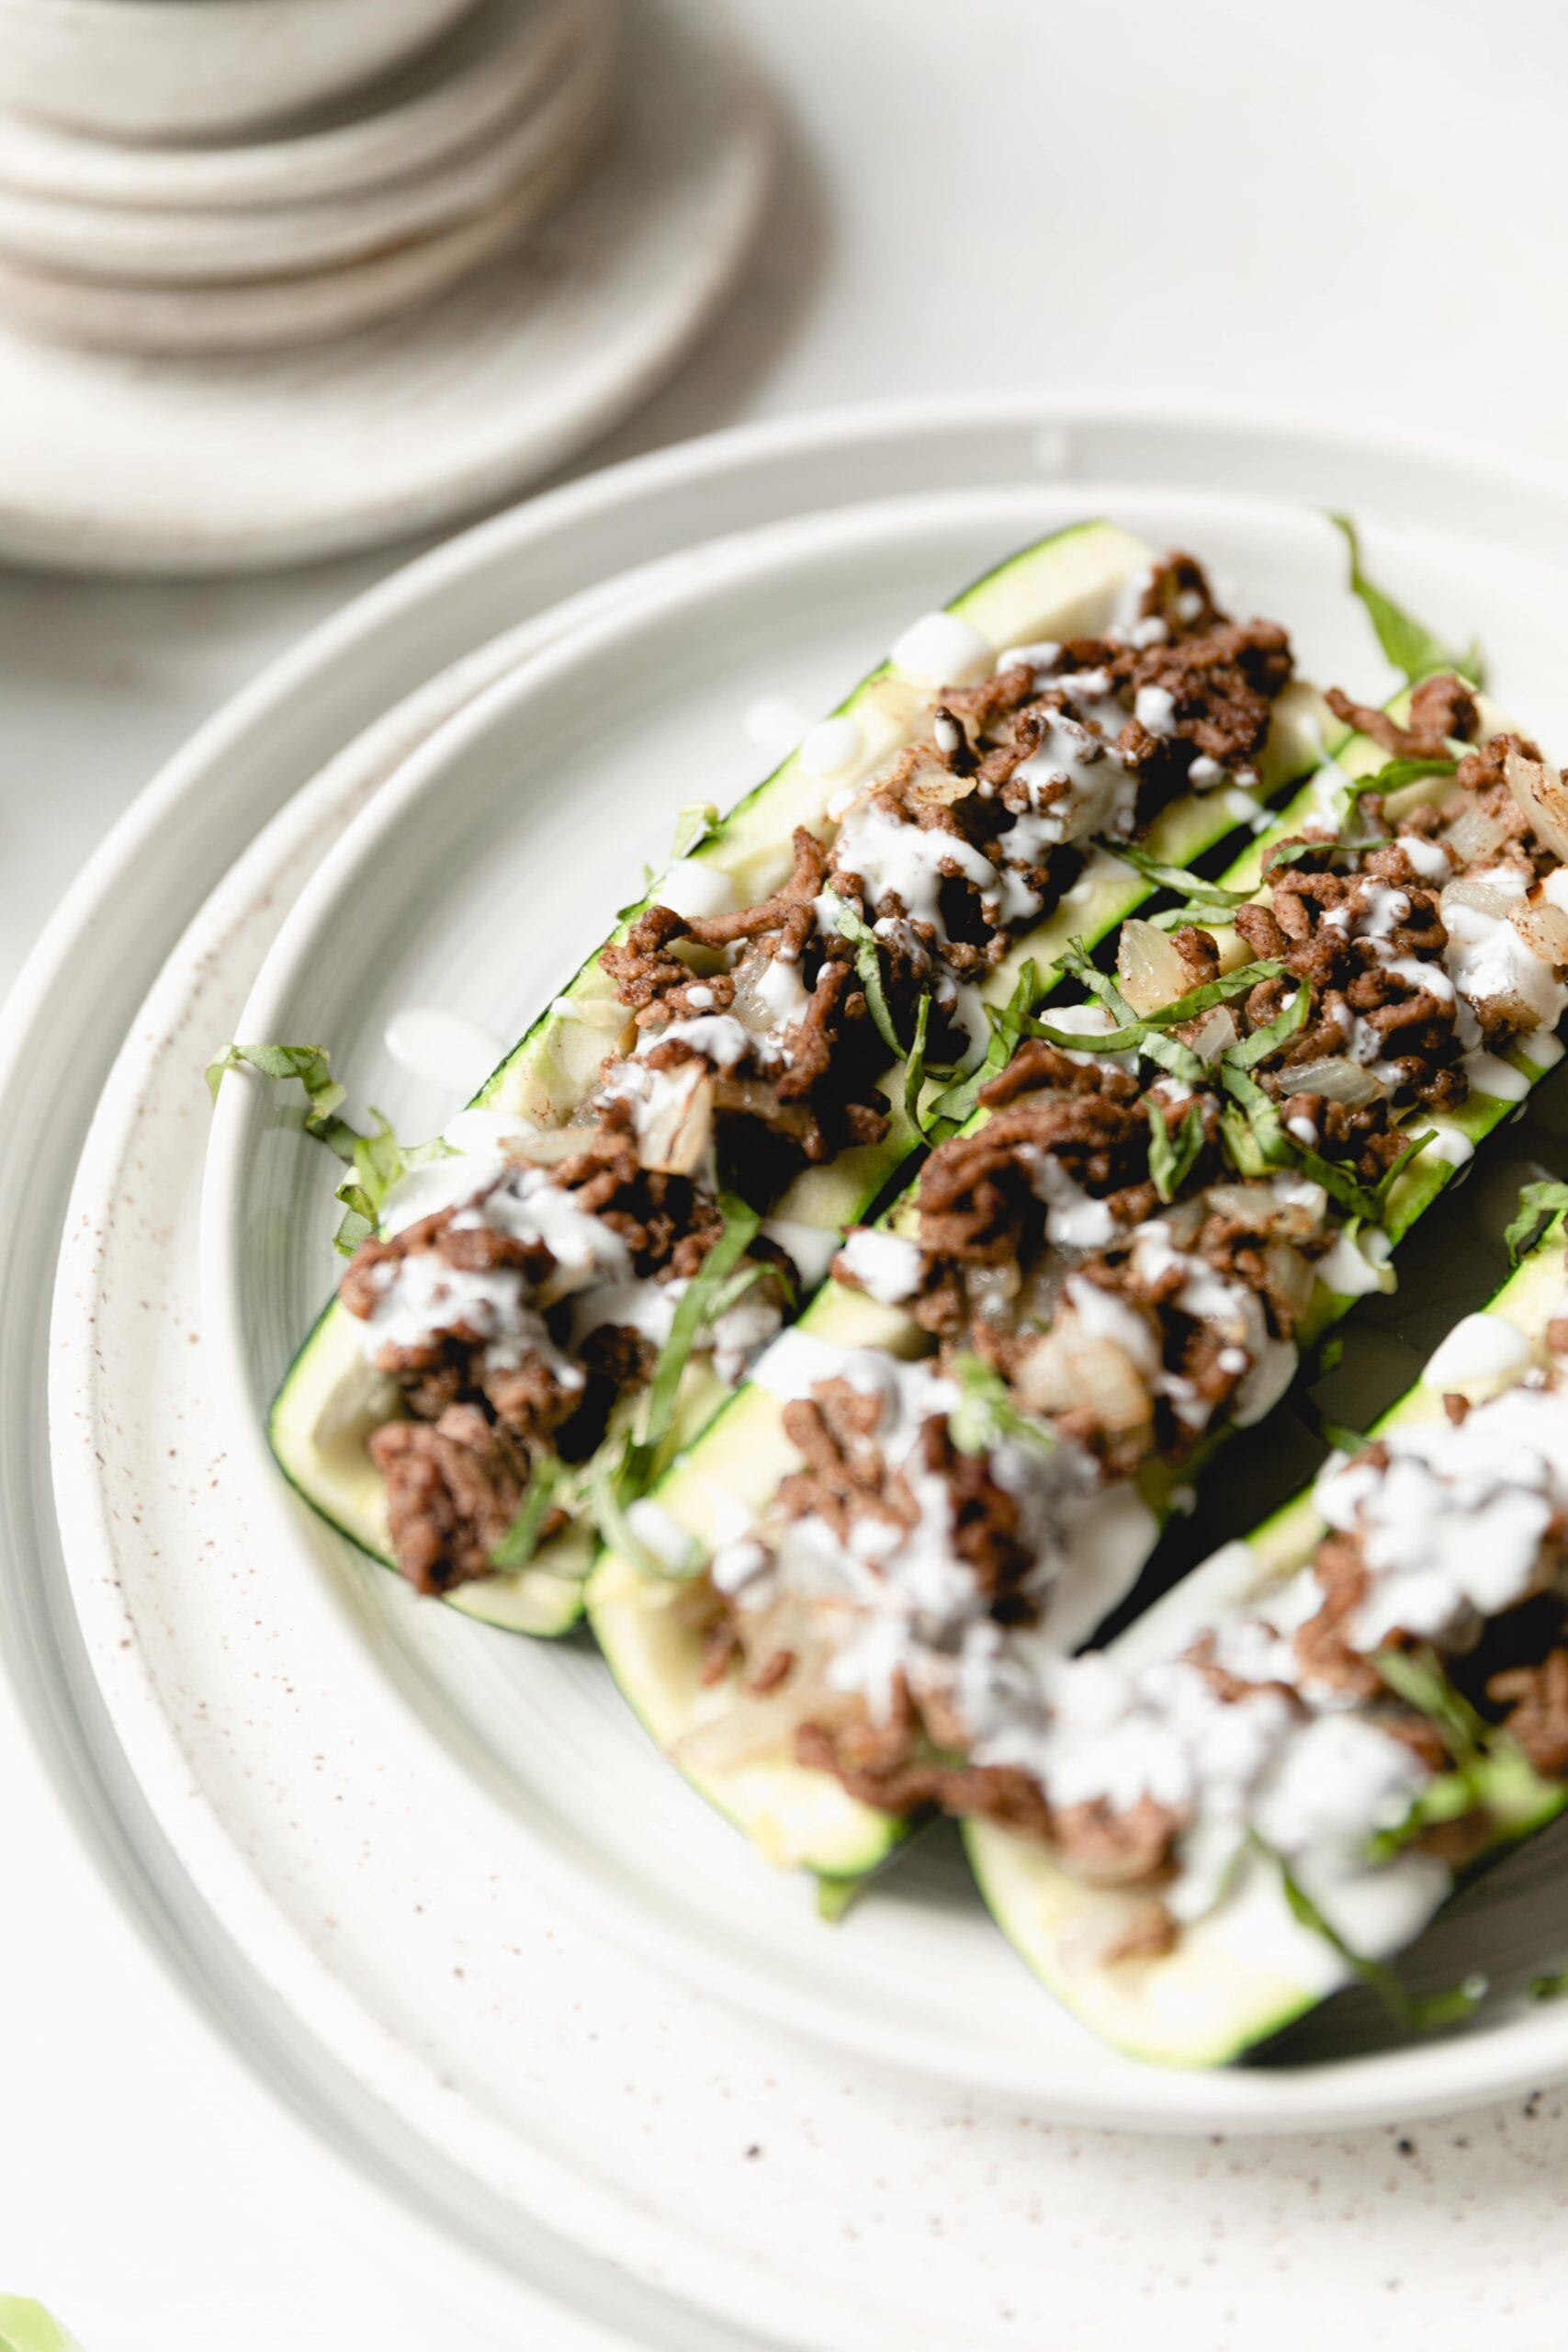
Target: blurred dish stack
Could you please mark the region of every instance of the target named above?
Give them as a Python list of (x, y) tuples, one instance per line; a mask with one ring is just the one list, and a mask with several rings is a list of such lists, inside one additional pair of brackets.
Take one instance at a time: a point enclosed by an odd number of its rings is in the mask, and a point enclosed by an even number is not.
[(717, 0), (0, 0), (0, 555), (95, 571), (208, 571), (290, 561), (422, 528), (513, 491), (615, 424), (665, 375), (735, 281), (760, 213), (771, 148), (764, 108)]
[(37, 332), (133, 352), (251, 350), (334, 336), (426, 300), (525, 239), (587, 168), (606, 128), (613, 96), (617, 0), (6, 0), (0, 3), (0, 304)]

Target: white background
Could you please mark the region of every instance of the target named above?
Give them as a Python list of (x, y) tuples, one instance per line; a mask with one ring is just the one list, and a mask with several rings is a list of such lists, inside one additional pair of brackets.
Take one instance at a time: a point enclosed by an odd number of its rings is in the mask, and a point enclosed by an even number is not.
[[(1562, 119), (1568, 92), (1568, 18), (1540, 0), (1361, 0), (1286, 9), (1265, 0), (1126, 0), (1116, 9), (1028, 0), (739, 0), (737, 14), (783, 100), (787, 139), (779, 192), (745, 290), (679, 379), (592, 462), (742, 419), (893, 392), (1133, 390), (1454, 437), (1561, 460), (1568, 351)], [(192, 2021), (76, 1857), (28, 1758), (0, 1724), (0, 2288), (49, 2300), (95, 2352), (195, 2352), (195, 2346), (455, 2352), (483, 2340), (412, 2295), (400, 2257), (404, 2240)], [(399, 550), (276, 581), (164, 589), (0, 577), (0, 982), (9, 979), (54, 897), (156, 763), (274, 651), (398, 560)], [(1414, 2165), (1432, 2230), (1461, 2227), (1474, 2203), (1476, 2165), (1465, 2127), (1423, 2129), (1414, 2158), (1390, 2148), (1389, 2190), (1408, 2203)], [(1408, 2315), (1408, 2337), (1446, 2352), (1443, 2314), (1424, 2303), (1418, 2263), (1391, 2283)], [(1322, 2150), (1320, 2193), (1334, 2195), (1334, 2151)]]

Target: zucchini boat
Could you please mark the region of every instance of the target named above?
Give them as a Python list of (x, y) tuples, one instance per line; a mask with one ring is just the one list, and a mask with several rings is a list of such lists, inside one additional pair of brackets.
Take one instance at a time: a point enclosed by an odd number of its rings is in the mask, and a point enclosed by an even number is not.
[[(1190, 558), (1163, 563), (1115, 526), (1090, 522), (1029, 548), (906, 633), (893, 652), (762, 786), (682, 855), (586, 964), (447, 1133), (455, 1156), (419, 1166), (393, 1189), (383, 1222), (301, 1349), (271, 1408), (269, 1436), (284, 1474), (315, 1509), (368, 1553), (467, 1612), (513, 1630), (554, 1635), (577, 1621), (592, 1536), (581, 1478), (537, 1475), (561, 1456), (594, 1463), (599, 1509), (618, 1509), (597, 1469), (627, 1442), (664, 1456), (704, 1426), (753, 1349), (785, 1313), (792, 1287), (815, 1288), (843, 1227), (863, 1215), (919, 1141), (894, 1052), (960, 1065), (977, 1057), (986, 1008), (1049, 985), (1073, 937), (1100, 938), (1156, 886), (1146, 867), (1200, 855), (1303, 765), (1335, 723), (1315, 693), (1289, 680), (1289, 646), (1271, 624), (1226, 625)], [(1029, 723), (1043, 787), (992, 797), (974, 784), (990, 745)], [(1195, 683), (1190, 720), (1168, 687), (1135, 684), (1139, 665), (1198, 666), (1228, 650), (1226, 704)], [(654, 1362), (659, 1428), (633, 1434)], [(1144, 850), (1134, 865), (1096, 842), (1137, 832)], [(1128, 675), (1083, 667), (1099, 647)], [(719, 1204), (720, 1159), (735, 1215)], [(818, 966), (809, 992), (796, 966)]]
[(1568, 1295), (1560, 1219), (1481, 1314), (1466, 1317), (1354, 1459), (1337, 1453), (1310, 1490), (1187, 1577), (1105, 1652), (1066, 1662), (1057, 1673), (1035, 1766), (1060, 1837), (1056, 1847), (973, 1820), (964, 1831), (987, 1905), (1029, 1966), (1083, 2022), (1121, 2050), (1166, 2064), (1209, 2066), (1240, 2057), (1354, 1977), (1371, 1978), (1408, 2023), (1463, 2015), (1477, 1988), (1423, 2009), (1404, 1996), (1385, 1963), (1419, 1933), (1463, 1875), (1562, 1809), (1568, 1762), (1568, 1564), (1562, 1531), (1568, 1510)]
[[(831, 1283), (644, 1506), (657, 1547), (672, 1561), (693, 1548), (713, 1571), (682, 1586), (614, 1551), (594, 1570), (588, 1604), (601, 1645), (637, 1712), (705, 1795), (749, 1827), (762, 1766), (769, 1802), (760, 1840), (774, 1857), (837, 1874), (822, 1830), (877, 1859), (897, 1832), (874, 1821), (922, 1798), (962, 1810), (998, 1784), (964, 1773), (952, 1675), (932, 1659), (1016, 1619), (1046, 1655), (1081, 1643), (1129, 1590), (1181, 1487), (1229, 1428), (1261, 1418), (1294, 1374), (1297, 1349), (1385, 1280), (1387, 1253), (1561, 1050), (1546, 1026), (1568, 1001), (1561, 780), (1498, 731), (1498, 715), (1450, 678), (1402, 697), (1308, 787), (1219, 891), (1226, 934), (1270, 924), (1274, 952), (1237, 969), (1209, 922), (1174, 934), (1190, 967), (1183, 996), (1095, 1003), (1038, 1020), (964, 1135), (941, 1146), (878, 1231), (852, 1235)], [(1366, 803), (1393, 839), (1340, 839), (1366, 780), (1386, 777), (1393, 753), (1396, 786)], [(912, 1665), (930, 1671), (921, 1723), (910, 1724), (908, 1684)], [(1441, 697), (1454, 723), (1433, 752), (1429, 718)], [(1313, 1042), (1337, 1024), (1360, 1060)], [(1147, 1089), (1131, 1072), (1142, 1053), (1162, 1072)], [(840, 1781), (839, 1812), (829, 1814), (823, 1767)], [(1009, 1544), (985, 1547), (1010, 1512)], [(919, 1365), (935, 1335), (942, 1365)], [(1286, 846), (1315, 824), (1328, 838)], [(724, 1644), (749, 1678), (738, 1690)], [(1428, 1139), (1410, 1159), (1410, 1125)], [(1031, 1812), (1026, 1786), (1002, 1791)]]

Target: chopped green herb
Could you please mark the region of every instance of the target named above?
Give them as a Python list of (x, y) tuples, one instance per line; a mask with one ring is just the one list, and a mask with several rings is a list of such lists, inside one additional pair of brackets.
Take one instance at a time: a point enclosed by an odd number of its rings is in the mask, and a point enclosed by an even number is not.
[(1507, 1227), (1505, 1237), (1511, 1266), (1517, 1267), (1527, 1251), (1533, 1247), (1546, 1224), (1568, 1211), (1568, 1184), (1552, 1179), (1532, 1182), (1520, 1189), (1518, 1210)]
[(940, 1141), (950, 1129), (940, 1117), (933, 1118), (929, 1125), (922, 1114), (920, 1100), (926, 1079), (926, 1049), (932, 1000), (930, 990), (922, 991), (919, 1001), (914, 1037), (905, 1068), (904, 1105), (913, 1132), (931, 1141)]
[(1537, 1974), (1530, 1979), (1529, 1990), (1531, 1998), (1538, 2001), (1557, 1999), (1568, 1994), (1568, 1962), (1562, 1967), (1550, 1973)]
[(625, 1463), (618, 1469), (611, 1450), (605, 1448), (592, 1464), (589, 1476), (589, 1487), (598, 1531), (604, 1544), (641, 1576), (669, 1581), (686, 1581), (700, 1573), (705, 1562), (701, 1547), (694, 1537), (689, 1538), (682, 1556), (673, 1562), (652, 1551), (640, 1538), (628, 1514), (627, 1499), (620, 1489)]
[(1277, 1103), (1250, 1074), (1228, 1056), (1223, 1056), (1219, 1067), (1220, 1082), (1232, 1100), (1222, 1118), (1222, 1132), (1233, 1159), (1243, 1176), (1257, 1178), (1292, 1159), (1293, 1143), (1286, 1135)]
[(1457, 773), (1458, 762), (1454, 757), (1424, 756), (1401, 757), (1395, 756), (1371, 775), (1354, 780), (1357, 797), (1371, 794), (1386, 794), (1400, 790), (1414, 783), (1436, 777), (1451, 777)]
[(1486, 1978), (1474, 1974), (1454, 1987), (1430, 1995), (1412, 1996), (1391, 1965), (1354, 1952), (1307, 1894), (1281, 1856), (1264, 1847), (1279, 1869), (1285, 1898), (1294, 1919), (1327, 1942), (1354, 1975), (1381, 1997), (1392, 2019), (1404, 2030), (1420, 2032), (1461, 2020), (1472, 2014), (1487, 1991)]
[(885, 991), (880, 948), (874, 931), (853, 909), (830, 890), (823, 893), (823, 901), (839, 934), (855, 945), (855, 967), (871, 1014), (885, 1045), (895, 1058), (902, 1060), (907, 1057), (891, 1016)]
[(451, 1148), (439, 1139), (420, 1146), (401, 1147), (383, 1114), (371, 1106), (375, 1130), (365, 1136), (336, 1114), (347, 1090), (331, 1078), (329, 1051), (317, 1046), (245, 1046), (234, 1044), (209, 1065), (206, 1075), (214, 1101), (225, 1071), (245, 1065), (272, 1080), (299, 1080), (307, 1096), (306, 1131), (320, 1139), (355, 1171), (339, 1184), (333, 1196), (344, 1204), (345, 1212), (334, 1236), (334, 1247), (348, 1256), (376, 1229), (389, 1190), (408, 1170), (452, 1155)]
[(541, 1532), (565, 1474), (563, 1464), (554, 1456), (542, 1456), (534, 1463), (522, 1503), (511, 1527), (491, 1553), (491, 1566), (503, 1572), (517, 1572), (528, 1564), (537, 1548)]
[(720, 814), (715, 803), (686, 804), (680, 809), (671, 842), (671, 860), (683, 858), (715, 830)]
[(1269, 854), (1266, 871), (1270, 876), (1277, 870), (1293, 867), (1318, 854), (1329, 857), (1358, 856), (1366, 852), (1393, 845), (1393, 835), (1352, 842), (1343, 838), (1304, 838), (1285, 842)]
[(1310, 1012), (1312, 994), (1310, 983), (1302, 979), (1278, 1014), (1228, 1051), (1224, 1059), (1233, 1068), (1248, 1071), (1273, 1054), (1304, 1025)]
[(963, 1394), (948, 1419), (953, 1442), (963, 1453), (986, 1453), (1004, 1437), (1016, 1438), (1042, 1452), (1053, 1453), (1056, 1442), (1048, 1431), (1019, 1411), (1001, 1376), (974, 1354), (957, 1356), (952, 1370)]
[(1190, 1103), (1173, 1136), (1163, 1106), (1151, 1097), (1148, 1103), (1150, 1127), (1149, 1170), (1160, 1200), (1168, 1204), (1173, 1202), (1204, 1147), (1206, 1133), (1201, 1105), (1196, 1102)]
[(724, 1228), (678, 1301), (668, 1339), (663, 1344), (649, 1392), (641, 1436), (628, 1443), (615, 1482), (617, 1496), (623, 1504), (644, 1493), (659, 1464), (659, 1456), (672, 1426), (682, 1379), (701, 1326), (714, 1309), (720, 1292), (760, 1230), (761, 1215), (738, 1197), (721, 1191), (717, 1199)]
[(1023, 1035), (1026, 1020), (1041, 991), (1038, 969), (1032, 959), (1026, 959), (1020, 967), (1019, 976), (1006, 1007), (985, 1006), (991, 1034), (985, 1059), (972, 1071), (935, 1097), (927, 1115), (931, 1126), (939, 1123), (949, 1132), (954, 1131), (975, 1112), (981, 1089), (1007, 1065)]
[(1358, 534), (1351, 518), (1333, 513), (1328, 517), (1345, 537), (1350, 555), (1350, 587), (1366, 607), (1384, 655), (1413, 684), (1434, 673), (1452, 669), (1479, 687), (1484, 684), (1484, 662), (1480, 648), (1474, 641), (1463, 653), (1454, 654), (1436, 636), (1371, 582), (1361, 568)]
[(351, 1160), (358, 1132), (333, 1115), (346, 1097), (346, 1088), (331, 1078), (329, 1050), (319, 1046), (247, 1045), (231, 1043), (207, 1066), (206, 1076), (211, 1097), (216, 1102), (223, 1076), (230, 1070), (247, 1065), (270, 1080), (298, 1080), (308, 1099), (306, 1127), (346, 1160)]
[(1385, 1649), (1371, 1661), (1387, 1688), (1437, 1727), (1453, 1760), (1453, 1770), (1435, 1776), (1418, 1794), (1404, 1821), (1380, 1834), (1369, 1849), (1373, 1860), (1382, 1860), (1408, 1845), (1426, 1826), (1484, 1811), (1504, 1838), (1520, 1838), (1542, 1825), (1562, 1808), (1564, 1792), (1538, 1774), (1522, 1747), (1503, 1728), (1486, 1722), (1451, 1684), (1434, 1651)]
[(864, 1887), (864, 1876), (830, 1876), (818, 1873), (817, 1877), (816, 1907), (818, 1917), (828, 1924), (836, 1924), (843, 1918)]
[[(1250, 890), (1231, 888), (1217, 881), (1210, 881), (1190, 869), (1159, 860), (1131, 845), (1120, 844), (1111, 853), (1119, 862), (1126, 864), (1158, 887), (1181, 893), (1189, 902), (1212, 910), (1235, 907), (1245, 903), (1254, 895)], [(1156, 920), (1168, 920), (1168, 914)]]
[[(1121, 1000), (1124, 1015), (1122, 1024), (1105, 1033), (1066, 1031), (1032, 1015), (1023, 1023), (1027, 1034), (1068, 1049), (1100, 1054), (1140, 1051), (1190, 1082), (1200, 1082), (1208, 1070), (1201, 1058), (1175, 1040), (1160, 1040), (1160, 1034), (1196, 1018), (1210, 1009), (1247, 992), (1261, 980), (1280, 976), (1286, 967), (1276, 960), (1259, 960), (1207, 982), (1145, 1015), (1134, 1014)], [(1175, 1046), (1181, 1062), (1159, 1051), (1160, 1042)]]

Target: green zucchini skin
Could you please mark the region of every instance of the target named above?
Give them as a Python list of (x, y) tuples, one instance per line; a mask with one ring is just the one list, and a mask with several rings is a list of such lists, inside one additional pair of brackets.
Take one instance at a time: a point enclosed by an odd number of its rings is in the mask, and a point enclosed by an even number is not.
[[(767, 1392), (749, 1383), (726, 1403), (688, 1453), (675, 1461), (655, 1490), (655, 1499), (709, 1549), (716, 1540), (715, 1498), (723, 1492), (755, 1509), (764, 1503), (796, 1459), (782, 1428), (781, 1408)], [(661, 1637), (657, 1661), (649, 1655), (640, 1618), (663, 1607), (653, 1583), (611, 1555), (602, 1555), (588, 1589), (588, 1610), (597, 1638), (629, 1702), (668, 1751), (690, 1732), (697, 1690), (694, 1657)], [(900, 1354), (923, 1354), (930, 1344), (912, 1318), (897, 1308), (876, 1307), (863, 1294), (829, 1281), (801, 1317), (801, 1329), (840, 1346), (880, 1345)], [(1257, 887), (1268, 849), (1324, 811), (1315, 777), (1292, 797), (1273, 825), (1242, 852), (1223, 878), (1234, 889)], [(1387, 1229), (1397, 1243), (1452, 1181), (1456, 1164), (1425, 1158), (1414, 1163), (1391, 1193)], [(1510, 1114), (1516, 1104), (1476, 1093), (1445, 1123), (1473, 1146)], [(1303, 1341), (1309, 1344), (1349, 1311), (1356, 1299), (1319, 1284), (1303, 1323)], [(1355, 736), (1337, 751), (1337, 764), (1351, 776), (1374, 774), (1388, 753), (1368, 736)], [(818, 1861), (807, 1838), (781, 1840), (771, 1819), (764, 1850), (834, 1875), (839, 1865)], [(822, 1800), (814, 1784), (824, 1776), (795, 1769), (803, 1818), (818, 1819)], [(1155, 1474), (1140, 1483), (1157, 1521), (1168, 1515), (1173, 1481)], [(745, 1808), (712, 1781), (688, 1774), (719, 1809), (742, 1819)], [(881, 1221), (897, 1228), (913, 1218), (917, 1190), (911, 1185)], [(1223, 1431), (1180, 1474), (1183, 1484), (1202, 1469), (1224, 1441)], [(1489, 735), (1506, 724), (1502, 714), (1483, 701), (1483, 730)], [(1509, 1057), (1532, 1085), (1543, 1069), (1516, 1053)], [(1408, 694), (1394, 697), (1390, 711), (1399, 718), (1407, 707)], [(982, 1110), (968, 1122), (968, 1132), (984, 1124)]]
[[(970, 1820), (962, 1826), (965, 1849), (984, 1900), (1022, 1960), (1057, 1998), (1102, 2039), (1132, 2056), (1171, 2066), (1211, 2067), (1232, 2062), (1276, 2036), (1350, 1979), (1351, 1971), (1323, 1938), (1293, 1918), (1272, 1859), (1251, 1855), (1235, 1886), (1214, 1911), (1185, 1929), (1174, 1951), (1160, 1958), (1112, 1966), (1093, 1960), (1129, 1917), (1129, 1898), (1111, 1889), (1090, 1889), (1062, 1868), (1045, 1849), (988, 1825)], [(1176, 1654), (1220, 1611), (1295, 1573), (1308, 1563), (1324, 1529), (1310, 1487), (1271, 1515), (1242, 1544), (1226, 1545), (1145, 1612), (1107, 1653), (1131, 1666)], [(1488, 1302), (1485, 1309), (1539, 1343), (1563, 1295), (1562, 1229), (1558, 1221)], [(1419, 1381), (1379, 1419), (1370, 1436), (1442, 1417), (1441, 1393)], [(1484, 1866), (1484, 1856), (1461, 1876)]]
[[(333, 1300), (324, 1309), (281, 1382), (268, 1414), (268, 1440), (284, 1476), (313, 1510), (380, 1565), (394, 1571), (381, 1482), (364, 1453), (365, 1438), (389, 1410), (389, 1388), (362, 1361), (354, 1319)], [(851, 781), (874, 774), (911, 735), (931, 693), (886, 660), (864, 678), (832, 715), (855, 718), (862, 747), (852, 766), (824, 777), (807, 773), (797, 750), (753, 789), (690, 855), (730, 876), (748, 898), (766, 892), (788, 872), (790, 834), (798, 823), (821, 829), (829, 799)], [(1122, 589), (1150, 559), (1151, 550), (1115, 525), (1093, 520), (1066, 528), (1008, 558), (949, 605), (998, 650), (1051, 632), (1063, 637), (1103, 627)], [(563, 1115), (593, 1081), (604, 1049), (604, 1031), (593, 1019), (615, 1000), (596, 949), (480, 1089), (474, 1105), (549, 1120)], [(580, 1527), (547, 1545), (525, 1571), (479, 1579), (444, 1596), (448, 1605), (502, 1629), (556, 1638), (581, 1622), (588, 1542)], [(802, 1172), (773, 1212), (830, 1231), (863, 1216), (919, 1144), (894, 1085), (895, 1111), (886, 1139)], [(987, 997), (1005, 1001), (1025, 960), (1057, 957), (1076, 933), (1099, 939), (1150, 892), (1141, 876), (1098, 851), (1085, 866), (1090, 893), (1022, 938), (985, 985)], [(1274, 790), (1309, 763), (1309, 748), (1335, 726), (1313, 689), (1292, 685), (1279, 698), (1262, 783)], [(1155, 855), (1185, 863), (1234, 830), (1223, 793), (1180, 800), (1163, 812), (1149, 840)], [(679, 1397), (677, 1443), (692, 1442), (729, 1394), (705, 1359), (692, 1364)], [(611, 941), (621, 941), (658, 892), (620, 917)]]

